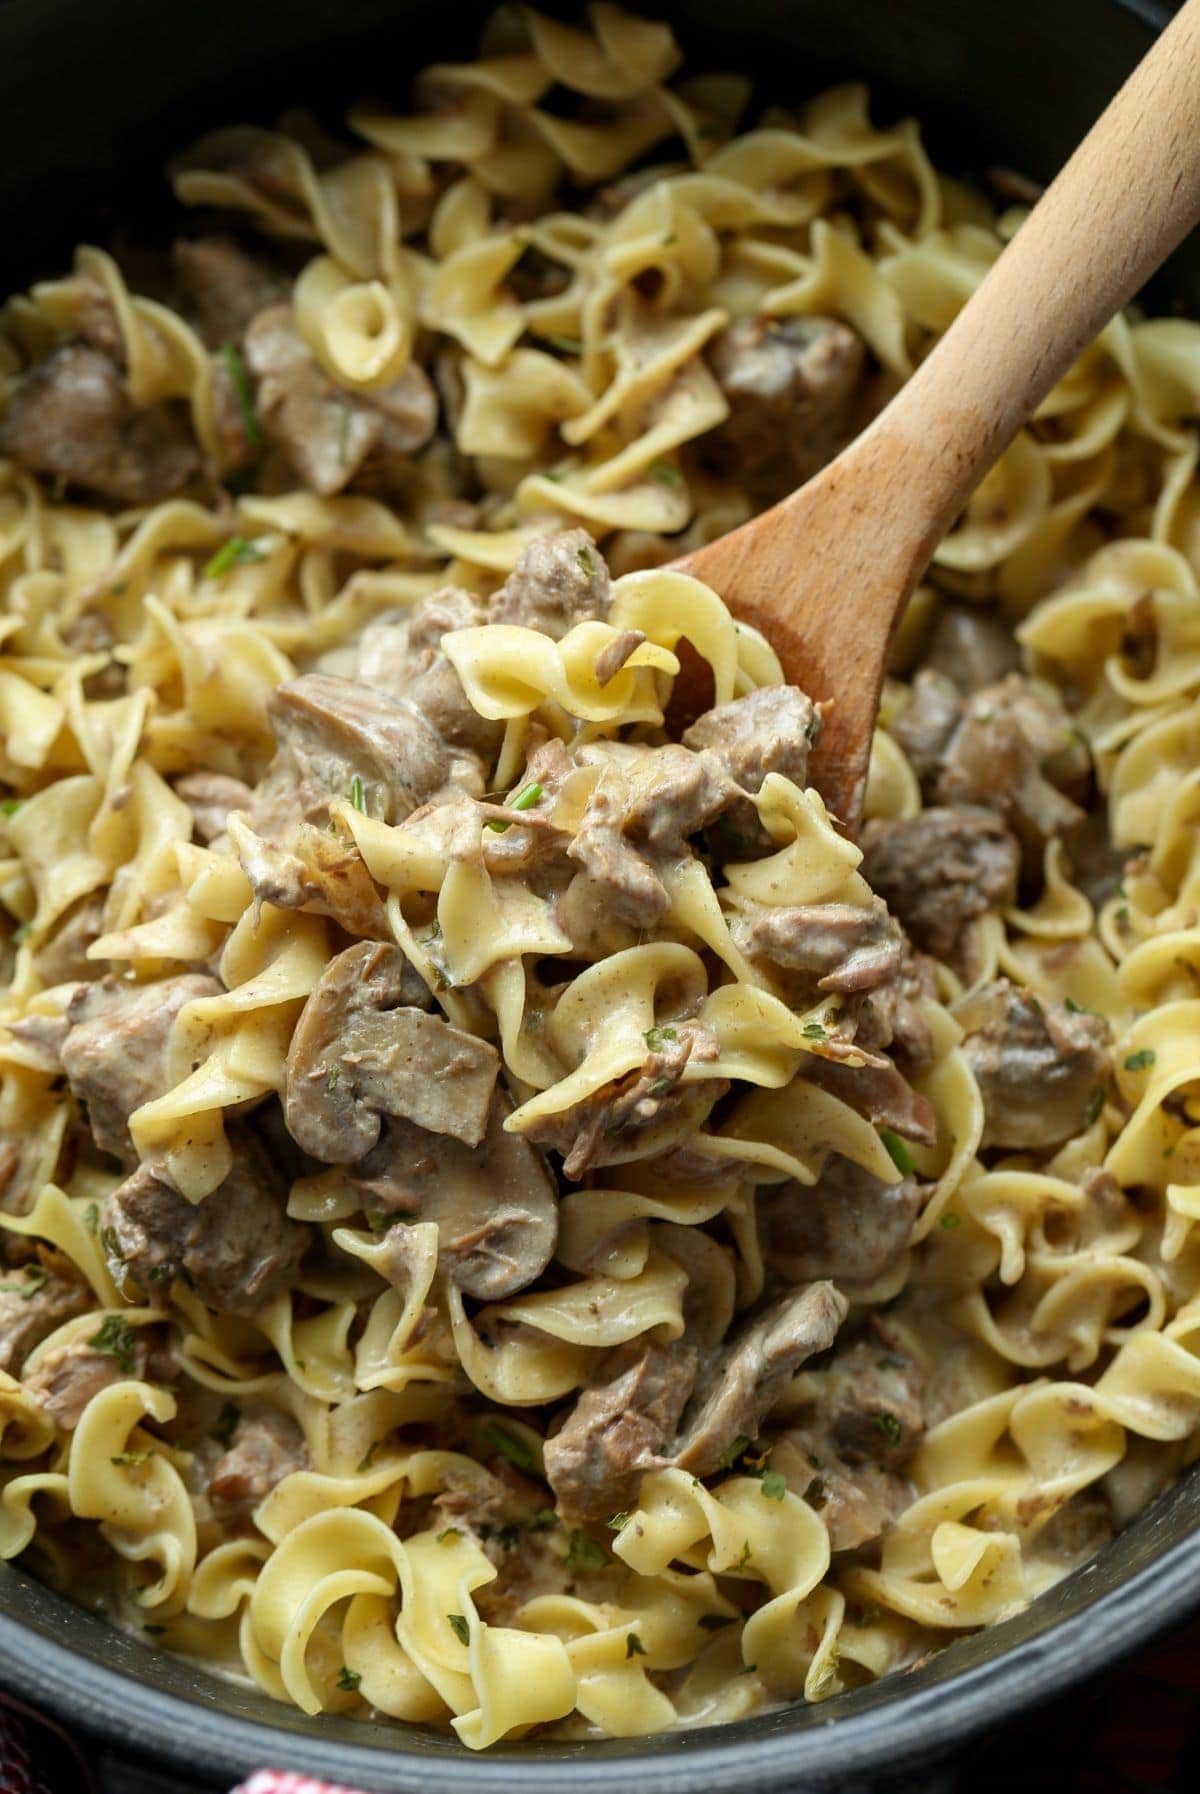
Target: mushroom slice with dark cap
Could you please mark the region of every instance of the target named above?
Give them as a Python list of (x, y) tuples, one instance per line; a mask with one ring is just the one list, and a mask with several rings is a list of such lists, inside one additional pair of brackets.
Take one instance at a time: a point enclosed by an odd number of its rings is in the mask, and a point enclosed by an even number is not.
[(474, 1148), (484, 1137), (500, 1062), (495, 1048), (415, 1005), (428, 999), (426, 988), (397, 947), (361, 941), (335, 957), (305, 1004), (288, 1055), (285, 1113), (288, 1129), (302, 1149), (326, 1163), (348, 1164), (360, 1159), (378, 1143), (384, 1115), (411, 1121), (435, 1134), (447, 1134)]

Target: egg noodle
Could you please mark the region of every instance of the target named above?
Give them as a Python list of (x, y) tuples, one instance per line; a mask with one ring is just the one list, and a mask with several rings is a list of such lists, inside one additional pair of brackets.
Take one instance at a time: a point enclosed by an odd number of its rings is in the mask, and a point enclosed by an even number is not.
[[(1022, 1609), (1157, 1494), (1195, 1455), (1200, 1379), (1200, 490), (1196, 476), (1200, 327), (1181, 320), (1119, 316), (1049, 396), (941, 545), (902, 629), (872, 759), (863, 852), (774, 760), (665, 855), (596, 837), (606, 811), (651, 818), (683, 662), (719, 708), (781, 683), (772, 648), (668, 560), (738, 524), (774, 495), (725, 443), (735, 402), (719, 351), (737, 321), (833, 320), (862, 347), (867, 412), (893, 392), (953, 318), (1022, 217), (932, 168), (913, 120), (878, 128), (859, 85), (758, 115), (739, 75), (683, 75), (671, 30), (596, 0), (583, 30), (517, 7), (495, 15), (477, 61), (426, 70), (411, 114), (358, 108), (340, 145), (303, 120), (210, 135), (173, 168), (177, 200), (256, 238), (287, 272), (296, 348), (321, 403), (341, 403), (344, 476), (299, 472), (270, 434), (267, 377), (209, 340), (147, 266), (94, 249), (0, 311), (0, 400), (12, 423), (0, 469), (0, 900), (11, 923), (0, 1006), (0, 1134), (8, 1263), (0, 1341), (64, 1289), (68, 1306), (0, 1371), (0, 1548), (148, 1640), (300, 1707), (449, 1727), (473, 1750), (530, 1733), (626, 1736), (739, 1718), (783, 1699), (824, 1700)], [(499, 1053), (505, 1141), (559, 1173), (533, 1280), (456, 1271), (435, 1208), (366, 1195), (357, 1164), (306, 1149), (286, 1202), (303, 1255), (261, 1301), (221, 1306), (177, 1258), (141, 1278), (113, 1194), (147, 1172), (200, 1215), (238, 1173), (245, 1136), (279, 1113), (330, 965), (361, 940), (432, 992), (421, 1027)], [(1002, 622), (1062, 714), (1084, 823), (1021, 831), (1019, 892), (980, 904), (908, 990), (921, 1053), (855, 1034), (856, 984), (794, 974), (761, 943), (795, 909), (877, 919), (870, 842), (935, 803), (910, 727), (929, 636), (945, 611)], [(245, 802), (204, 835), (183, 782), (196, 772), (273, 790), (278, 691), (300, 676), (355, 677), (367, 649), (450, 583), (477, 608), (440, 638), (439, 677), (456, 678), (480, 727), (438, 790), (391, 805), (357, 774), (286, 842)], [(553, 1471), (559, 1421), (649, 1347), (712, 1380), (762, 1306), (825, 1290), (830, 1332), (789, 1357), (769, 1403), (707, 1459), (676, 1410), (613, 1513), (572, 1507)], [(103, 342), (136, 417), (170, 414), (196, 444), (195, 474), (148, 503), (21, 454), (16, 423), (26, 382), (78, 342)], [(1080, 1118), (1050, 1143), (995, 1121), (978, 1051), (1000, 991), (1099, 1040)], [(166, 1081), (128, 1114), (123, 1169), (62, 1039), (95, 979), (120, 996), (191, 974), (168, 1018)], [(880, 1201), (911, 1192), (899, 1244), (863, 1274), (790, 1272), (779, 1203), (817, 1201), (835, 1159)], [(817, 1426), (846, 1340), (924, 1390), (919, 1438), (879, 1407), (875, 1457)], [(558, 632), (484, 608), (548, 538), (564, 537), (605, 603)], [(604, 850), (634, 856), (653, 919), (610, 911), (588, 933), (566, 894), (529, 870), (549, 840), (596, 884)], [(383, 484), (360, 448), (400, 382), (443, 420)], [(285, 1472), (222, 1504), (215, 1465), (251, 1421), (292, 1442)], [(343, 1058), (364, 1151), (422, 1117), (367, 1098), (359, 1059)], [(846, 1080), (872, 1067), (922, 1118), (907, 1126)], [(1129, 866), (1099, 884), (1086, 871), (1083, 839)], [(58, 1378), (84, 1362), (93, 1381), (72, 1408)], [(86, 915), (81, 964), (54, 951)], [(878, 1517), (849, 1525), (846, 1505), (871, 1497)]]

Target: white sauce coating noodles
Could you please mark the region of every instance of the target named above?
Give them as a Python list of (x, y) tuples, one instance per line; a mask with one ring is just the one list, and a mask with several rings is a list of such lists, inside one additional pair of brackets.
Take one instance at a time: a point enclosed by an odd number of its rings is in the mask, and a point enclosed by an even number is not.
[(582, 31), (519, 7), (495, 15), (477, 61), (425, 71), (410, 115), (357, 110), (341, 143), (306, 124), (216, 132), (172, 170), (187, 235), (169, 257), (92, 250), (0, 311), (0, 903), (8, 923), (0, 1013), (0, 1545), (128, 1629), (301, 1707), (450, 1727), (472, 1749), (531, 1733), (633, 1735), (736, 1718), (783, 1699), (822, 1700), (1017, 1611), (1104, 1542), (1193, 1459), (1200, 1412), (1200, 806), (1200, 504), (1196, 476), (1200, 327), (1121, 316), (1044, 402), (943, 544), (905, 622), (885, 697), (859, 846), (840, 835), (804, 775), (821, 716), (715, 594), (665, 565), (783, 494), (848, 441), (945, 329), (1021, 217), (931, 168), (913, 121), (877, 130), (860, 86), (760, 115), (738, 75), (682, 77), (671, 31), (597, 0)]

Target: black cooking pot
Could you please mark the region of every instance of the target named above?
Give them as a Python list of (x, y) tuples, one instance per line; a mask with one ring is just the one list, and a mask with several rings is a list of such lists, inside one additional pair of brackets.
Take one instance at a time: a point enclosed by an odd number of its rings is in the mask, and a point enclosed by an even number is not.
[[(852, 1788), (936, 1759), (1134, 1649), (1200, 1602), (1200, 1471), (1152, 1507), (1110, 1547), (1018, 1617), (947, 1649), (918, 1670), (813, 1707), (799, 1706), (717, 1729), (620, 1742), (511, 1745), (475, 1759), (443, 1735), (302, 1715), (122, 1636), (12, 1567), (0, 1567), (0, 1684), (94, 1742), (98, 1784), (122, 1794), (222, 1787), (267, 1762), (376, 1790), (455, 1794), (627, 1794)], [(75, 241), (102, 241), (115, 229), (154, 230), (167, 209), (161, 162), (202, 128), (271, 114), (298, 101), (333, 117), (349, 98), (402, 99), (412, 73), (431, 58), (470, 53), (486, 5), (405, 0), (0, 0), (0, 287), (62, 271)], [(1052, 174), (1165, 22), (1170, 8), (1143, 0), (819, 0), (678, 0), (664, 10), (698, 65), (752, 71), (772, 98), (795, 99), (837, 78), (869, 76), (884, 108), (910, 107), (925, 121), (937, 160), (965, 171), (1001, 162), (1041, 178)], [(1160, 279), (1157, 304), (1200, 312), (1200, 247), (1191, 242)]]

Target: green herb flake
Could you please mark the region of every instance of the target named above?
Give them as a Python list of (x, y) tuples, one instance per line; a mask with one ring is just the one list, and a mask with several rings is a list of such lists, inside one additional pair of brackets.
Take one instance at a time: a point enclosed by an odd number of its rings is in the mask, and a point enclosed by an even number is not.
[(649, 464), (646, 470), (647, 477), (656, 482), (672, 488), (679, 488), (683, 482), (682, 471), (670, 461), (660, 458)]
[(788, 1488), (786, 1479), (779, 1471), (765, 1470), (761, 1478), (761, 1487), (764, 1497), (771, 1500), (782, 1502)]
[(239, 1410), (233, 1402), (226, 1401), (212, 1430), (212, 1436), (228, 1449), (231, 1443), (240, 1418)]
[(730, 1443), (717, 1459), (716, 1469), (729, 1469), (742, 1455), (751, 1443), (750, 1439), (743, 1435), (738, 1434)]
[(98, 1332), (85, 1342), (98, 1352), (113, 1358), (124, 1373), (130, 1376), (134, 1369), (134, 1334), (127, 1322), (118, 1314), (107, 1314)]
[(442, 1544), (452, 1544), (463, 1536), (460, 1529), (454, 1526), (449, 1526), (437, 1534), (437, 1543)]
[(0, 809), (6, 817), (10, 817), (17, 813), (21, 807), (21, 800), (16, 798), (8, 798), (0, 805)]
[(615, 1533), (621, 1532), (631, 1519), (633, 1510), (622, 1510), (610, 1516), (606, 1523), (607, 1528)]
[(655, 1079), (649, 1086), (646, 1095), (651, 1096), (658, 1096), (666, 1094), (673, 1088), (673, 1079), (664, 1076)]
[(256, 410), (254, 394), (239, 351), (234, 341), (227, 341), (221, 347), (220, 354), (234, 389), (240, 411), (247, 440), (253, 450), (261, 450), (263, 445), (262, 433)]
[[(507, 807), (517, 811), (526, 811), (536, 806), (543, 796), (543, 786), (535, 780), (523, 788)], [(488, 821), (487, 827), (499, 833), (504, 833), (512, 826), (510, 822), (498, 819)]]
[(879, 1136), (890, 1157), (902, 1176), (911, 1176), (915, 1170), (915, 1162), (905, 1141), (891, 1128), (882, 1128), (879, 1132)]
[(597, 562), (594, 550), (590, 544), (584, 544), (577, 551), (576, 559), (581, 569), (588, 578), (593, 577), (598, 570)]
[(825, 1042), (829, 1039), (828, 1031), (821, 1023), (814, 1021), (809, 1021), (802, 1027), (802, 1034), (806, 1039), (818, 1042)]
[(522, 1470), (529, 1470), (535, 1467), (535, 1456), (520, 1437), (512, 1433), (497, 1420), (488, 1420), (483, 1427), (484, 1436), (492, 1446), (516, 1468)]
[(30, 923), (23, 923), (13, 932), (12, 939), (15, 944), (20, 945), (27, 941), (32, 931)]
[(361, 1684), (361, 1674), (343, 1664), (337, 1680), (337, 1687), (343, 1691), (357, 1693)]
[(749, 1539), (744, 1541), (742, 1552), (735, 1566), (736, 1569), (744, 1568), (750, 1561), (751, 1557), (751, 1547)]
[(1156, 1063), (1156, 1052), (1152, 1049), (1145, 1048), (1130, 1055), (1124, 1060), (1124, 1066), (1127, 1071), (1136, 1072), (1149, 1069)]
[(94, 1238), (97, 1236), (99, 1227), (99, 1204), (94, 1201), (88, 1204), (84, 1210), (82, 1218), (83, 1224), (88, 1234)]
[(858, 1627), (864, 1627), (869, 1626), (877, 1622), (881, 1616), (881, 1609), (875, 1603), (868, 1603), (863, 1606), (853, 1615), (851, 1623)]
[(341, 1068), (340, 1064), (334, 1064), (330, 1069), (326, 1078), (325, 1091), (330, 1094), (336, 1090), (341, 1078)]
[(952, 1212), (948, 1212), (941, 1217), (939, 1225), (944, 1229), (949, 1230), (953, 1230), (961, 1225), (962, 1217), (956, 1213)]
[(379, 1448), (380, 1441), (373, 1442), (356, 1467), (356, 1474), (363, 1474), (371, 1468), (376, 1454)]
[(626, 1661), (636, 1656), (643, 1656), (647, 1654), (644, 1646), (637, 1633), (632, 1631), (627, 1634), (626, 1641)]
[(610, 1561), (609, 1555), (602, 1546), (581, 1529), (574, 1529), (570, 1535), (570, 1543), (565, 1563), (568, 1570), (578, 1572), (600, 1571), (606, 1568)]
[(235, 534), (218, 549), (205, 566), (204, 576), (211, 580), (221, 579), (236, 566), (260, 562), (267, 558), (264, 550), (240, 535)]
[(1086, 1113), (1086, 1124), (1090, 1127), (1098, 1120), (1105, 1106), (1106, 1097), (1104, 1089), (1098, 1085), (1089, 1095)]
[(356, 773), (351, 780), (349, 796), (352, 805), (359, 813), (366, 814), (366, 798), (364, 781), (360, 775)]
[(1064, 1006), (1070, 1014), (1084, 1014), (1089, 1012), (1084, 1007), (1069, 996), (1064, 997)]
[(534, 1532), (547, 1530), (555, 1528), (559, 1524), (558, 1517), (554, 1509), (549, 1507), (544, 1507), (537, 1510), (534, 1514), (526, 1523), (527, 1530)]
[(902, 1427), (896, 1415), (890, 1412), (881, 1412), (873, 1417), (875, 1425), (890, 1445), (894, 1447), (900, 1444), (902, 1437)]
[(49, 1273), (45, 1266), (38, 1264), (27, 1268), (24, 1282), (20, 1287), (21, 1296), (25, 1300), (30, 1300), (47, 1282)]
[(658, 1053), (662, 1051), (666, 1043), (675, 1041), (678, 1037), (676, 1028), (666, 1026), (655, 1026), (645, 1032), (644, 1037), (646, 1043), (652, 1052)]
[(445, 1618), (458, 1639), (465, 1646), (469, 1644), (470, 1632), (468, 1621), (464, 1615), (457, 1613), (448, 1613)]
[(110, 1458), (110, 1463), (117, 1467), (133, 1467), (143, 1464), (150, 1458), (151, 1454), (149, 1450), (136, 1450), (125, 1452)]
[(347, 462), (349, 453), (349, 434), (352, 412), (349, 402), (342, 404), (338, 441), (338, 457), (339, 465), (345, 466)]

